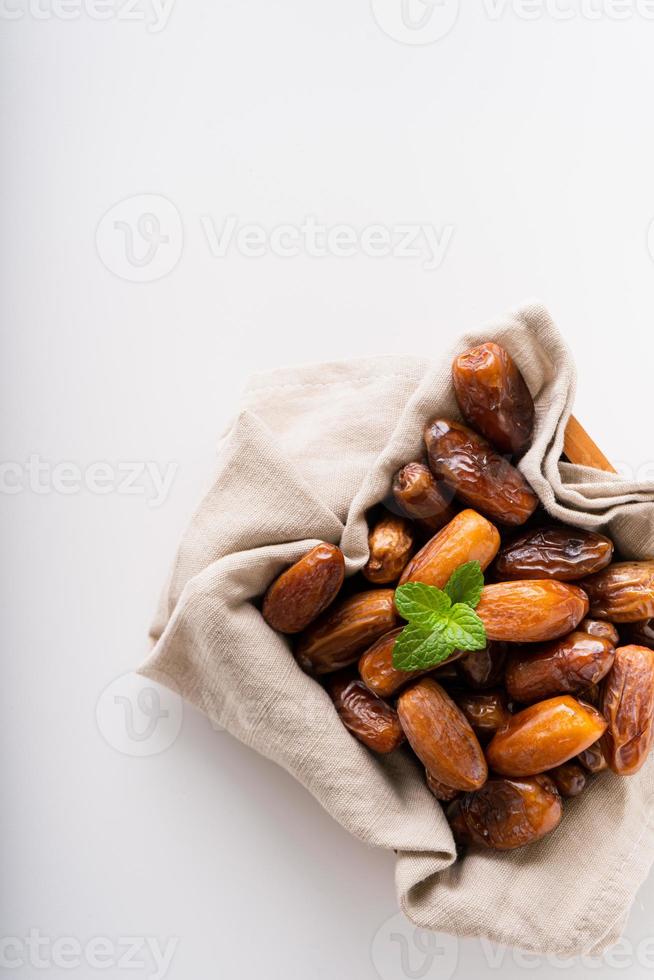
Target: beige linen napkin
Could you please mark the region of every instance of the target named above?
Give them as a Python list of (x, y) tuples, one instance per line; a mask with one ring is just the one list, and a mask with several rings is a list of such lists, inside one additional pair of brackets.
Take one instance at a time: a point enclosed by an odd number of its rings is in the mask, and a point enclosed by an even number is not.
[(237, 738), (290, 771), (343, 826), (366, 843), (397, 851), (396, 880), (399, 902), (406, 915), (419, 926), (465, 936), (481, 936), (534, 951), (564, 954), (598, 951), (615, 941), (637, 890), (654, 860), (654, 763), (627, 780), (609, 776), (595, 780), (585, 794), (567, 804), (564, 822), (552, 836), (526, 849), (504, 854), (471, 852), (456, 864), (454, 843), (444, 815), (425, 786), (422, 770), (403, 749), (386, 758), (373, 757), (341, 724), (324, 690), (298, 668), (286, 640), (268, 627), (253, 603), (277, 574), (320, 540), (341, 544), (350, 575), (367, 561), (366, 509), (386, 496), (395, 469), (421, 454), (423, 424), (436, 415), (458, 415), (449, 376), (453, 355), (489, 338), (508, 348), (524, 375), (537, 406), (535, 441), (520, 466), (551, 514), (582, 527), (605, 527), (627, 558), (654, 555), (654, 484), (640, 485), (584, 467), (560, 463), (564, 431), (574, 398), (575, 371), (570, 352), (544, 309), (533, 305), (461, 338), (454, 349), (433, 359), (408, 356), (377, 357), (277, 371), (255, 378), (247, 390), (243, 406), (220, 446), (217, 476), (185, 533), (152, 632), (154, 647), (140, 673), (176, 690)]

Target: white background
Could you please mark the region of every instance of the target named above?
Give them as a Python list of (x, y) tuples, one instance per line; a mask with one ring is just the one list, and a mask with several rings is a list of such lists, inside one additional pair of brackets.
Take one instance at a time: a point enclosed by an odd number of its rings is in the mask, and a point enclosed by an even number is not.
[[(390, 351), (440, 353), (459, 332), (535, 296), (546, 303), (568, 339), (580, 368), (577, 413), (610, 457), (635, 471), (652, 461), (651, 394), (654, 265), (647, 244), (654, 211), (654, 131), (651, 126), (654, 22), (623, 0), (592, 20), (576, 0), (559, 0), (571, 20), (546, 10), (534, 21), (472, 0), (448, 35), (430, 44), (404, 43), (382, 31), (367, 0), (178, 0), (162, 30), (153, 31), (154, 7), (142, 0), (135, 19), (109, 3), (107, 20), (68, 4), (37, 16), (26, 0), (3, 0), (2, 33), (2, 454), (18, 492), (2, 493), (4, 676), (2, 702), (5, 789), (2, 806), (5, 900), (2, 932), (16, 940), (7, 956), (23, 958), (13, 976), (146, 977), (156, 974), (142, 951), (133, 972), (118, 964), (123, 936), (177, 943), (169, 980), (448, 977), (528, 975), (527, 963), (469, 941), (425, 955), (411, 929), (394, 921), (393, 855), (367, 850), (341, 830), (292, 779), (186, 709), (177, 739), (175, 705), (168, 703), (171, 747), (141, 759), (126, 753), (131, 741), (98, 728), (95, 709), (105, 687), (140, 663), (152, 612), (179, 536), (211, 473), (215, 446), (250, 372), (280, 365)], [(451, 242), (440, 268), (426, 271), (423, 257), (249, 256), (232, 247), (223, 258), (212, 255), (201, 218), (220, 230), (228, 215), (267, 229), (314, 219), (357, 229), (415, 223), (451, 229)], [(173, 485), (160, 507), (146, 493), (98, 492), (92, 484), (66, 494), (52, 470), (38, 493), (21, 469), (34, 454), (47, 466), (69, 462), (83, 474), (93, 462), (174, 465)], [(126, 263), (125, 232), (113, 224), (146, 210), (138, 201), (98, 223), (119, 201), (139, 195), (163, 195), (181, 217), (181, 234), (159, 200), (165, 276), (150, 282), (131, 281), (157, 268)], [(645, 977), (654, 966), (653, 950), (636, 944), (652, 933), (653, 880), (642, 889), (626, 931), (633, 946), (600, 967), (578, 966), (575, 975)], [(107, 937), (106, 970), (42, 949), (40, 970), (23, 942), (31, 930), (82, 945)], [(400, 0), (387, 0), (379, 17), (401, 34)], [(123, 719), (125, 705), (105, 695), (98, 712), (106, 730), (113, 705)], [(549, 979), (566, 971), (537, 959), (530, 972)], [(448, 0), (426, 20), (426, 31), (453, 10)], [(405, 929), (411, 959), (402, 967), (400, 941), (390, 936)], [(430, 39), (416, 27), (408, 41)]]

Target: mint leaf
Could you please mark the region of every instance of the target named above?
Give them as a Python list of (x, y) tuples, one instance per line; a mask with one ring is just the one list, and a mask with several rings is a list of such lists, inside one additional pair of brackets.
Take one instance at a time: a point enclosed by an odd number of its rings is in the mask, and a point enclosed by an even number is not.
[(395, 601), (396, 607), (401, 616), (412, 624), (431, 631), (436, 628), (441, 618), (449, 609), (451, 605), (451, 599), (443, 591), (432, 586), (417, 582), (410, 582), (397, 588), (395, 595)]
[(446, 621), (441, 634), (443, 641), (452, 644), (453, 649), (471, 651), (484, 649), (487, 644), (486, 632), (482, 621), (474, 610), (468, 605), (464, 603), (457, 603), (448, 610)]
[(418, 626), (411, 624), (404, 629), (395, 642), (392, 657), (393, 665), (396, 669), (409, 672), (427, 669), (447, 660), (454, 648), (443, 637), (441, 629), (433, 630), (426, 630)]
[(395, 601), (398, 611), (409, 623), (398, 636), (393, 648), (392, 661), (394, 668), (408, 672), (428, 670), (444, 662), (457, 650), (473, 651), (483, 649), (487, 643), (486, 632), (482, 621), (473, 608), (479, 601), (484, 582), (479, 562), (469, 562), (457, 569), (448, 581), (445, 591), (422, 583), (414, 582), (407, 583), (396, 590)]
[(464, 603), (474, 609), (479, 603), (484, 585), (484, 578), (480, 563), (476, 561), (470, 561), (457, 568), (449, 579), (444, 589), (453, 604)]

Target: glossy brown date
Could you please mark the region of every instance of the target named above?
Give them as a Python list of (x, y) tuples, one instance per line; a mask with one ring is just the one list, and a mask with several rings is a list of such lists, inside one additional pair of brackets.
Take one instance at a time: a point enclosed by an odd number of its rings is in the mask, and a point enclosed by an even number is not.
[(507, 723), (511, 716), (508, 707), (506, 695), (501, 691), (492, 692), (462, 692), (454, 695), (454, 700), (466, 717), (481, 744), (485, 744)]
[(370, 582), (378, 585), (389, 584), (398, 580), (409, 560), (414, 546), (415, 533), (411, 522), (407, 519), (387, 512), (375, 523), (368, 535), (369, 558), (362, 571), (363, 576)]
[(275, 630), (288, 634), (299, 633), (318, 617), (335, 599), (343, 583), (345, 567), (343, 554), (339, 548), (331, 544), (321, 543), (312, 549), (301, 559), (276, 578), (267, 590), (263, 603), (262, 614), (267, 623)]
[(610, 768), (619, 775), (631, 775), (639, 771), (647, 759), (654, 740), (654, 652), (646, 647), (631, 645), (618, 648), (613, 668), (603, 684), (601, 707), (604, 715), (608, 721), (608, 728), (602, 742), (602, 747)]
[(609, 640), (576, 631), (549, 644), (544, 648), (532, 652), (529, 648), (521, 649), (510, 656), (506, 670), (506, 687), (511, 699), (526, 703), (545, 699), (557, 694), (582, 692), (605, 677), (613, 665), (616, 650)]
[(480, 511), (498, 523), (512, 525), (521, 525), (532, 515), (538, 504), (538, 499), (519, 471), (491, 447), (485, 439), (463, 425), (447, 419), (436, 419), (426, 427), (424, 437), (428, 453), (430, 469), (437, 479), (445, 481), (457, 494), (464, 503)]
[(455, 516), (455, 510), (451, 503), (453, 493), (446, 485), (437, 483), (428, 467), (421, 462), (412, 462), (407, 464), (395, 475), (392, 486), (393, 497), (396, 503), (406, 516), (418, 522), (423, 529), (436, 533)]
[(404, 734), (398, 719), (397, 712), (389, 705), (370, 691), (360, 680), (335, 678), (328, 683), (328, 690), (341, 720), (347, 729), (360, 741), (377, 754), (386, 754), (395, 750), (404, 740)]
[(488, 342), (465, 352), (455, 359), (452, 370), (454, 389), (461, 413), (468, 424), (477, 430), (501, 452), (509, 454), (523, 454), (528, 447), (532, 437), (534, 421), (534, 403), (526, 384), (517, 366), (506, 350), (494, 343)]
[(475, 560), (479, 562), (483, 570), (487, 568), (497, 553), (500, 542), (498, 529), (481, 515), (470, 509), (466, 509), (458, 514), (421, 549), (407, 565), (400, 579), (399, 585), (415, 581), (442, 588), (456, 569), (464, 563)]
[(439, 781), (426, 769), (426, 780), (428, 788), (437, 799), (442, 802), (450, 802), (461, 795), (461, 791), (447, 786)]
[(601, 772), (607, 769), (608, 765), (602, 746), (602, 740), (599, 740), (578, 755), (577, 759), (582, 766), (589, 772), (593, 774)]
[(547, 776), (520, 779), (492, 778), (477, 792), (467, 794), (455, 802), (447, 812), (455, 836), (461, 843), (471, 843), (486, 848), (503, 851), (515, 849), (538, 841), (557, 828), (563, 816), (563, 808), (561, 798), (553, 781)]
[(589, 596), (591, 617), (607, 619), (615, 623), (628, 623), (654, 617), (654, 560), (613, 563), (602, 571), (583, 580), (579, 583)]
[[(358, 668), (361, 678), (369, 689), (382, 698), (390, 698), (409, 682), (427, 674), (437, 672), (442, 676), (444, 666), (411, 672), (399, 670), (393, 666), (392, 659), (394, 645), (398, 636), (402, 631), (401, 627), (383, 636), (361, 655)], [(453, 663), (462, 653), (455, 653), (445, 664)]]
[(573, 798), (581, 794), (586, 787), (588, 779), (587, 774), (582, 767), (573, 761), (570, 761), (550, 771), (548, 774), (553, 780), (561, 796), (565, 798)]
[(537, 703), (512, 716), (507, 725), (495, 735), (487, 749), (488, 764), (497, 773), (508, 776), (524, 776), (538, 774), (561, 765), (585, 750), (602, 736), (607, 726), (606, 721), (598, 711), (589, 705), (584, 705), (567, 695)]
[(394, 589), (379, 589), (356, 594), (338, 602), (298, 637), (295, 652), (296, 658), (305, 671), (318, 675), (333, 672), (349, 665), (357, 660), (362, 651), (377, 639), (397, 626), (399, 621), (394, 605)]
[(560, 637), (573, 630), (588, 612), (588, 600), (584, 592), (575, 585), (549, 580), (522, 580), (485, 586), (476, 611), (484, 624), (488, 640), (519, 643), (546, 642)]
[(567, 582), (577, 580), (601, 570), (610, 563), (613, 553), (613, 544), (607, 537), (593, 532), (566, 527), (541, 527), (529, 531), (505, 546), (500, 550), (494, 567), (495, 573), (500, 580), (515, 579), (554, 579)]
[(489, 642), (485, 649), (465, 654), (456, 663), (457, 670), (462, 681), (474, 690), (482, 690), (498, 686), (503, 682), (506, 657), (506, 644), (497, 642)]
[(618, 631), (614, 625), (608, 621), (586, 618), (578, 625), (578, 630), (589, 634), (589, 635), (606, 639), (615, 647), (619, 646), (620, 638)]
[(413, 750), (425, 767), (437, 781), (453, 789), (468, 790), (479, 788), (487, 778), (488, 770), (481, 746), (464, 714), (440, 685), (432, 678), (423, 678), (399, 696), (398, 703), (398, 713), (401, 725)]

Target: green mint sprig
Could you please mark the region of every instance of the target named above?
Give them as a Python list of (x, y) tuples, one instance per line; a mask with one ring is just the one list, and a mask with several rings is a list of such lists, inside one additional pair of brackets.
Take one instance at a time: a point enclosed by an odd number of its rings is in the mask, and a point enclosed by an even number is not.
[(396, 640), (393, 650), (392, 661), (395, 668), (404, 671), (425, 670), (444, 662), (457, 650), (473, 651), (483, 649), (487, 644), (485, 628), (475, 609), (480, 600), (484, 583), (483, 573), (479, 561), (470, 561), (455, 570), (443, 590), (418, 582), (410, 582), (397, 588), (395, 595), (396, 606), (400, 614), (408, 623)]

